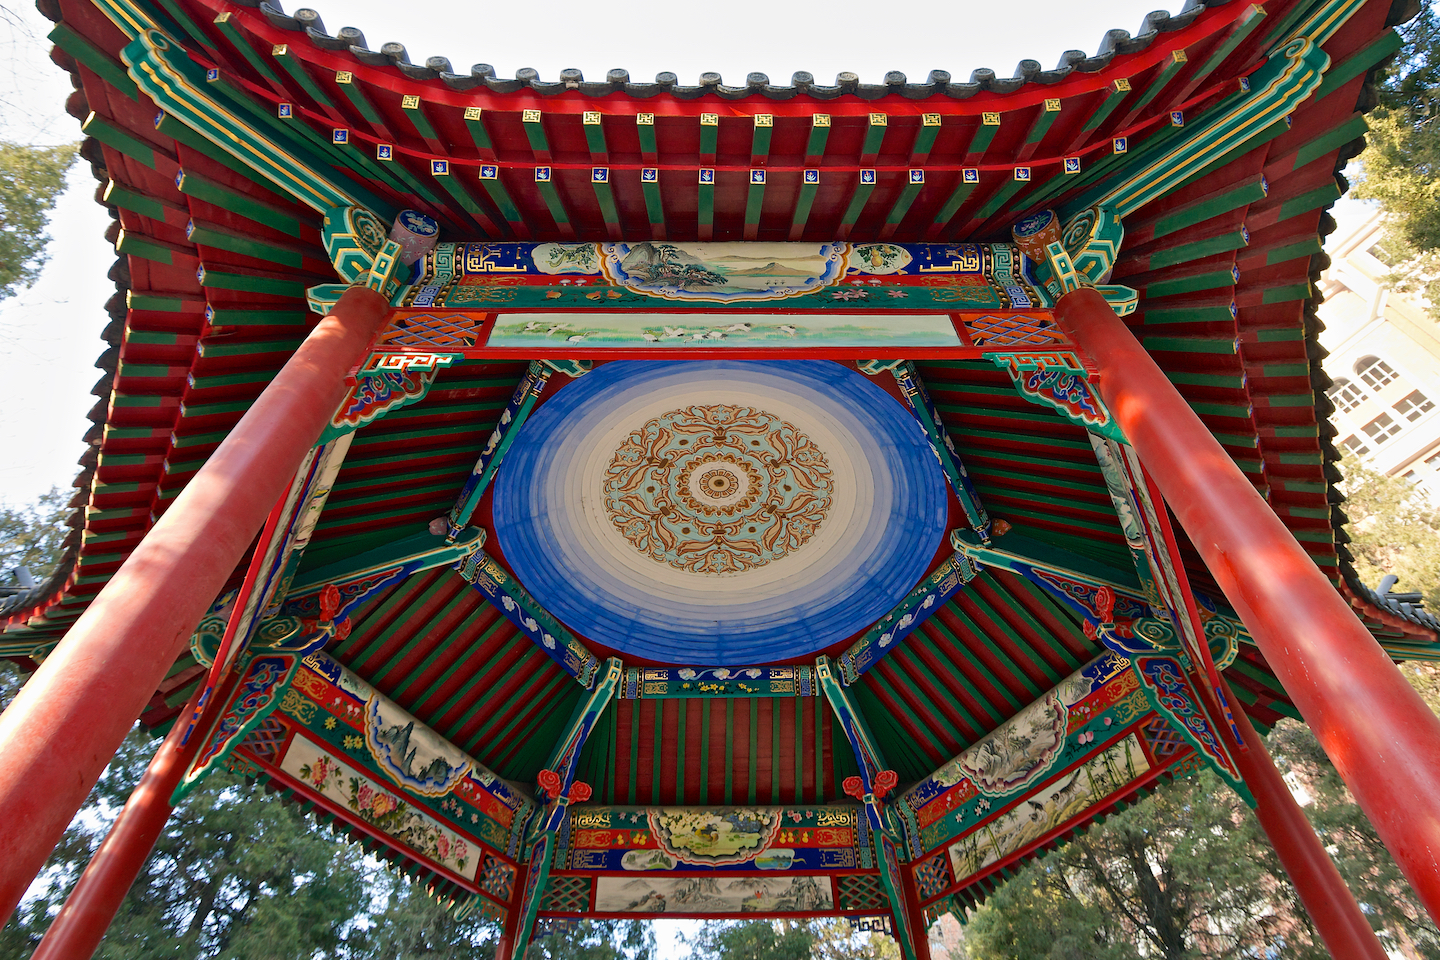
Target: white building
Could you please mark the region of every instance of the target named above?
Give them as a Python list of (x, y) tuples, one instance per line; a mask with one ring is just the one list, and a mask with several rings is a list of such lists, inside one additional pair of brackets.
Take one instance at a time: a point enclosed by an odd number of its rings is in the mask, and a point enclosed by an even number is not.
[(1395, 260), (1388, 255), (1379, 212), (1363, 213), (1353, 227), (1344, 222), (1325, 249), (1333, 260), (1319, 282), (1325, 301), (1318, 312), (1326, 327), (1319, 340), (1329, 352), (1323, 366), (1334, 382), (1328, 393), (1337, 408), (1333, 420), (1339, 432), (1338, 444), (1363, 457), (1373, 468), (1390, 476), (1403, 475), (1422, 487), (1433, 502), (1440, 506), (1440, 325), (1416, 297), (1396, 292), (1384, 284)]

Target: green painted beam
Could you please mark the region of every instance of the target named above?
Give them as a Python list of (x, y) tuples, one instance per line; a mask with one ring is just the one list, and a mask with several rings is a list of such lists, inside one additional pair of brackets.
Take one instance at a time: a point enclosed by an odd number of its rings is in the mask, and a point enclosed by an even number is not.
[(333, 111), (335, 107), (333, 102), (305, 68), (303, 59), (291, 53), (288, 44), (274, 44), (271, 51), (272, 57), (301, 88), (311, 98), (324, 109)]
[(807, 166), (818, 165), (823, 158), (825, 151), (831, 126), (831, 117), (827, 114), (813, 114), (812, 123), (806, 146), (804, 162)]
[(139, 101), (139, 92), (133, 80), (129, 77), (125, 67), (99, 48), (92, 44), (66, 23), (57, 23), (46, 38), (98, 76), (109, 85), (132, 100)]

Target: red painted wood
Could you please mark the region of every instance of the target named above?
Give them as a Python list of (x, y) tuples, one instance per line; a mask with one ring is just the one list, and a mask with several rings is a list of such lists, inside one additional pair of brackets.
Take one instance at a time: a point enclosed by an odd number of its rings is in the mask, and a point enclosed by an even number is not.
[(206, 738), (196, 735), (182, 746), (181, 741), (198, 698), (198, 689), (166, 736), (134, 790), (36, 950), (31, 960), (83, 960), (92, 956), (168, 820), (172, 808), (170, 797)]
[(1440, 919), (1440, 723), (1329, 582), (1099, 294), (1085, 288), (1063, 297), (1055, 310), (1058, 321), (1099, 366), (1101, 394), (1233, 607), (1431, 914)]
[(344, 396), (344, 376), (359, 360), (389, 312), (385, 298), (364, 288), (351, 288), (311, 333), (233, 431), (105, 587), (0, 718), (0, 808), (8, 812), (0, 833), (0, 916), (8, 917), (129, 729), (193, 633), (195, 627), (248, 548), (274, 502)]
[[(1264, 745), (1243, 711), (1235, 710), (1235, 721), (1249, 750), (1235, 753), (1236, 764), (1256, 800), (1255, 813), (1328, 949), (1334, 957), (1380, 960), (1387, 956), (1359, 906), (1275, 766)], [(1232, 704), (1237, 702), (1227, 686), (1226, 695)], [(1214, 717), (1219, 715), (1212, 706), (1209, 711)]]

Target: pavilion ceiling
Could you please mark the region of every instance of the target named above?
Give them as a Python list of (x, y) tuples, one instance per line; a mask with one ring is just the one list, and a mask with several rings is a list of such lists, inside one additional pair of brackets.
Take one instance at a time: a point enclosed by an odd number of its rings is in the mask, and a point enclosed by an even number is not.
[[(1185, 137), (1185, 123), (1231, 92), (1310, 3), (1196, 5), (1175, 18), (1151, 17), (1135, 39), (1112, 30), (1098, 56), (1069, 55), (1055, 72), (1022, 63), (1018, 78), (864, 84), (702, 84), (513, 80), (408, 64), (403, 51), (370, 52), (356, 34), (327, 35), (317, 18), (201, 0), (164, 4), (197, 60), (219, 71), (213, 89), (282, 141), (394, 208), (414, 205), (439, 219), (446, 239), (975, 239), (1003, 237), (1020, 214), (1048, 205), (1062, 209), (1125, 165), (1114, 138), (1135, 152)], [(54, 57), (77, 82), (67, 109), (86, 124), (83, 155), (94, 167), (118, 252), (102, 368), (66, 563), (49, 584), (0, 604), (6, 655), (45, 650), (59, 638), (228, 433), (312, 325), (304, 288), (333, 280), (315, 213), (288, 200), (139, 96), (118, 60), (124, 36), (87, 0), (40, 0), (56, 24)], [(1319, 91), (1231, 158), (1131, 215), (1112, 280), (1140, 290), (1140, 308), (1126, 320), (1191, 405), (1320, 566), (1347, 591), (1377, 636), (1428, 649), (1440, 624), (1365, 591), (1348, 567), (1313, 284), (1345, 161), (1360, 150), (1372, 72), (1395, 48), (1385, 27), (1406, 13), (1405, 3), (1369, 0), (1325, 44), (1333, 66)], [(450, 568), (436, 568), (385, 589), (351, 617), (353, 629), (326, 652), (502, 777), (531, 784), (582, 694), (581, 688)], [(853, 686), (888, 762), (904, 783), (921, 779), (1102, 651), (1071, 612), (1011, 573), (987, 570)], [(579, 774), (606, 804), (831, 803), (856, 768), (852, 753), (822, 697), (617, 701), (583, 748)], [(1085, 430), (1018, 395), (1009, 376), (988, 362), (922, 361), (919, 370), (989, 512), (1024, 534), (1115, 569), (1131, 561)], [(304, 560), (308, 571), (415, 532), (449, 509), (527, 364), (506, 359), (442, 368), (428, 396), (359, 430)], [(1226, 677), (1260, 726), (1294, 712), (1257, 650), (1246, 646)], [(203, 672), (188, 655), (178, 662), (142, 719), (156, 727), (171, 722)], [(1198, 588), (1216, 590), (1183, 534), (1180, 545)]]

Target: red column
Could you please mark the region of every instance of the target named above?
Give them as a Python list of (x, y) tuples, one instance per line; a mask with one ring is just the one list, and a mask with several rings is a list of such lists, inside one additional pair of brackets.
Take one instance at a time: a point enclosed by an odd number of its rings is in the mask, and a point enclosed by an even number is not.
[(36, 672), (0, 719), (0, 876), (0, 920), (8, 918), (114, 752), (251, 543), (275, 501), (345, 395), (344, 377), (362, 358), (389, 311), (386, 299), (372, 290), (352, 286), (313, 331)]
[[(1264, 744), (1228, 687), (1223, 692), (1234, 708), (1233, 715), (1248, 751), (1232, 751), (1237, 767), (1256, 801), (1255, 814), (1332, 957), (1360, 960), (1386, 960), (1387, 955), (1335, 865), (1274, 764)], [(1215, 718), (1220, 715), (1213, 702), (1208, 712)]]
[(1084, 288), (1060, 298), (1055, 313), (1061, 327), (1098, 366), (1101, 395), (1223, 591), (1433, 918), (1440, 919), (1440, 723), (1393, 663), (1099, 293)]
[[(92, 956), (168, 820), (172, 809), (170, 798), (205, 738), (198, 732), (183, 747), (180, 742), (199, 695), (199, 689), (175, 721), (122, 810), (30, 960), (86, 960)], [(234, 687), (216, 693), (227, 698)]]

